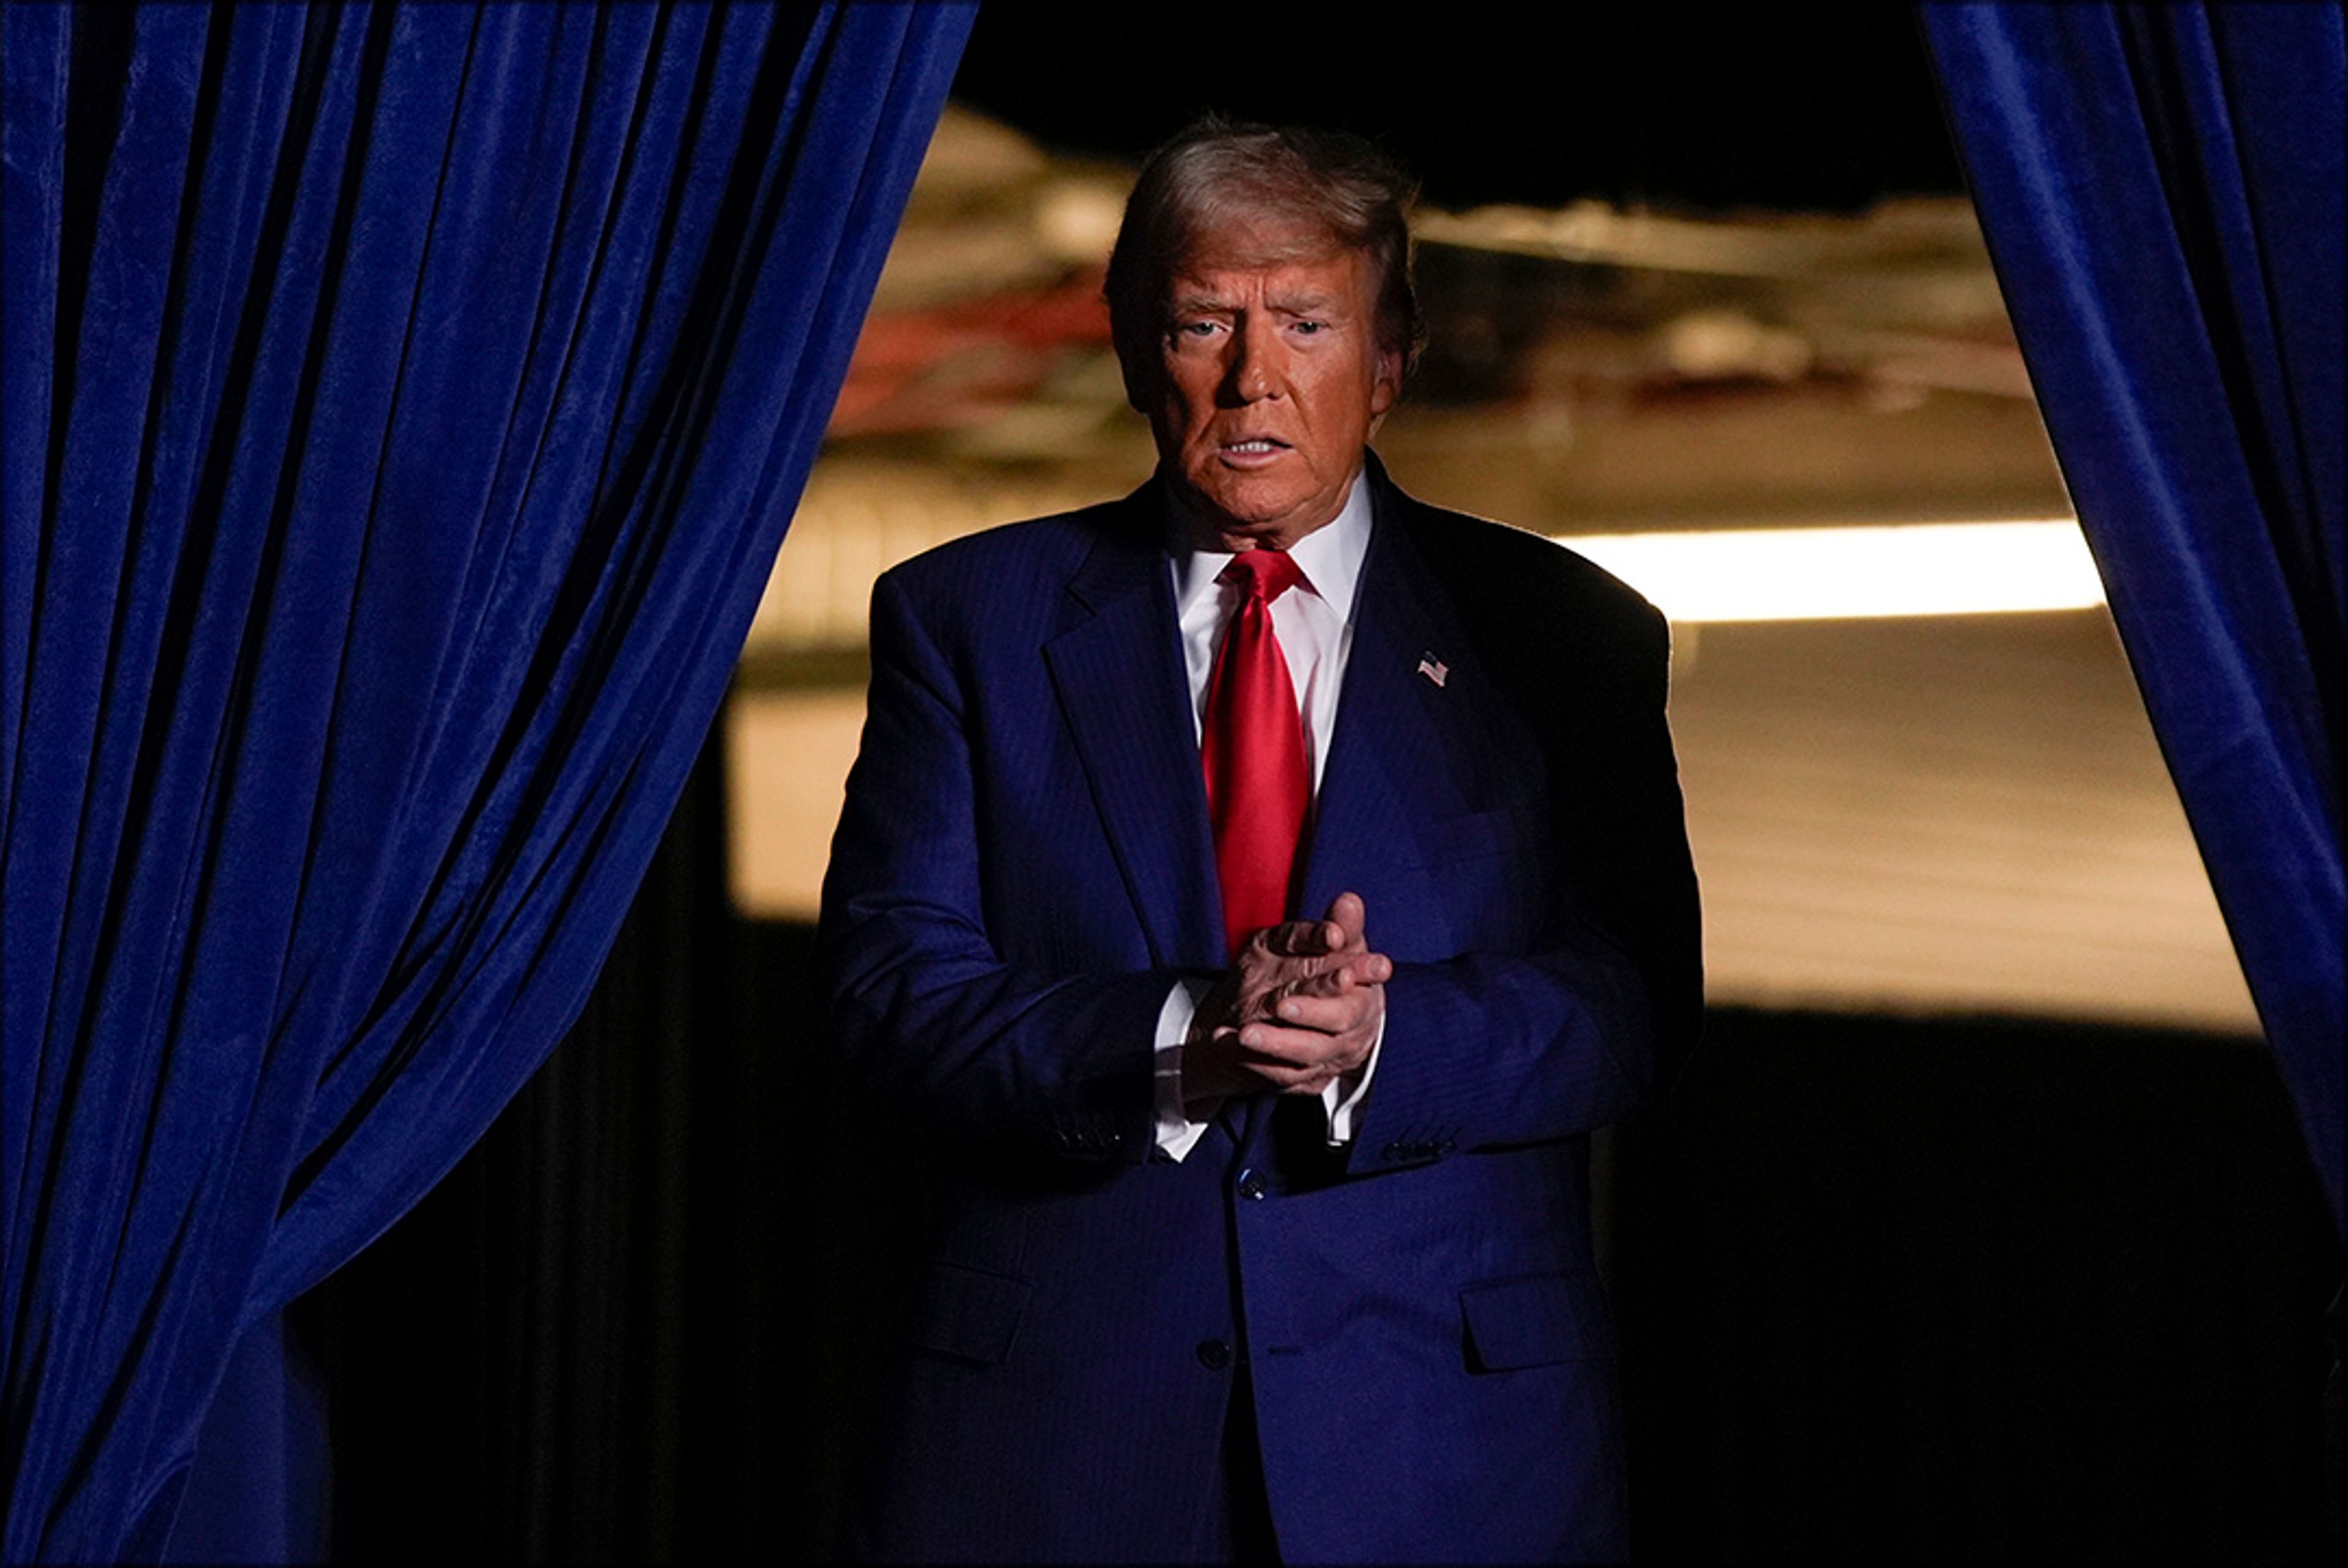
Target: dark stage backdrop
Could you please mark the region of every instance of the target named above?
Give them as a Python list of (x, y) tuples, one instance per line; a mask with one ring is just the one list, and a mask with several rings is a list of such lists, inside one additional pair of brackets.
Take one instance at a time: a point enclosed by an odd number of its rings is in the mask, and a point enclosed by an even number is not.
[(851, 1430), (870, 1399), (866, 1379), (891, 1288), (889, 1238), (911, 1231), (911, 1166), (864, 1143), (819, 1047), (805, 975), (812, 928), (738, 921), (726, 903), (722, 723), (715, 730), (586, 1011), (568, 1040), (467, 1158), (402, 1224), (289, 1313), (293, 1332), (329, 1389), (333, 1554), (347, 1561), (742, 1559), (826, 1554)]
[[(1705, 1049), (1663, 1107), (1614, 1143), (1612, 1250), (1633, 1426), (1637, 1547), (1646, 1561), (1756, 1558), (2299, 1559), (2321, 1555), (2323, 1311), (2340, 1266), (2323, 1203), (2267, 1051), (2192, 1036), (1990, 1020), (1923, 1021), (1732, 1011), (1713, 1014)], [(901, 1259), (918, 1231), (918, 1147), (851, 1109), (823, 1066), (803, 979), (808, 930), (734, 920), (723, 901), (722, 790), (713, 752), (705, 759), (581, 1026), (467, 1161), (404, 1223), (294, 1312), (332, 1389), (336, 1555), (353, 1562), (479, 1554), (529, 1560), (821, 1554), (864, 1411)]]

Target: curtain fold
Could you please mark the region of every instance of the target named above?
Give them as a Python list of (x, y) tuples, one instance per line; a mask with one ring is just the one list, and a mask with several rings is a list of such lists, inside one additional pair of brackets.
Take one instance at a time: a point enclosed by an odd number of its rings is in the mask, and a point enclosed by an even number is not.
[(2348, 749), (2348, 615), (2343, 516), (2343, 105), (2348, 89), (2341, 5), (1927, 5), (1923, 18), (1986, 237), (2066, 482), (2106, 582), (2112, 610), (2338, 1225), (2342, 1214), (2344, 1008), (2341, 761)]
[(161, 1548), (197, 1428), (237, 1335), (362, 1248), (445, 1172), (538, 1064), (582, 1005), (715, 711), (815, 448), (970, 21), (969, 6), (879, 5), (10, 6), (3, 14), (5, 425), (0, 594), (0, 961), (5, 965), (0, 1321), (8, 1561), (149, 1559)]

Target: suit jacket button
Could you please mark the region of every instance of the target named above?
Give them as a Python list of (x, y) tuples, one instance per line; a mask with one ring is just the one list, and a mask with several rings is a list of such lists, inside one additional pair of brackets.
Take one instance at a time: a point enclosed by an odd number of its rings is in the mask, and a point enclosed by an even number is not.
[(1263, 1175), (1251, 1168), (1241, 1172), (1237, 1181), (1237, 1190), (1241, 1197), (1250, 1200), (1259, 1200), (1265, 1196), (1267, 1188)]
[(1233, 1357), (1232, 1348), (1227, 1341), (1218, 1338), (1210, 1338), (1200, 1342), (1194, 1349), (1200, 1363), (1209, 1369), (1218, 1371), (1227, 1368), (1231, 1363)]

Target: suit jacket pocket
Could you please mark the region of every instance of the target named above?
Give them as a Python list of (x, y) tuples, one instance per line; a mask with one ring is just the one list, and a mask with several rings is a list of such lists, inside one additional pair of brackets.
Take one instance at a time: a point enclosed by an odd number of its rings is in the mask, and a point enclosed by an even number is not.
[(998, 1365), (1010, 1358), (1033, 1289), (1025, 1282), (949, 1263), (932, 1263), (925, 1273), (913, 1320), (911, 1338), (916, 1347), (981, 1365)]
[(1597, 1280), (1587, 1273), (1541, 1275), (1476, 1284), (1460, 1291), (1468, 1360), (1472, 1371), (1495, 1372), (1606, 1357), (1610, 1353), (1601, 1318), (1603, 1309)]

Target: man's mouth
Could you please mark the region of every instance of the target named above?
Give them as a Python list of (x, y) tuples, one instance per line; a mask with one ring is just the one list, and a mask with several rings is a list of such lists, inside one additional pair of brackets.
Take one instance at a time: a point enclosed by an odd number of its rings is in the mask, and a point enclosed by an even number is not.
[(1288, 448), (1288, 444), (1272, 437), (1251, 437), (1222, 444), (1220, 450), (1227, 456), (1267, 456)]

